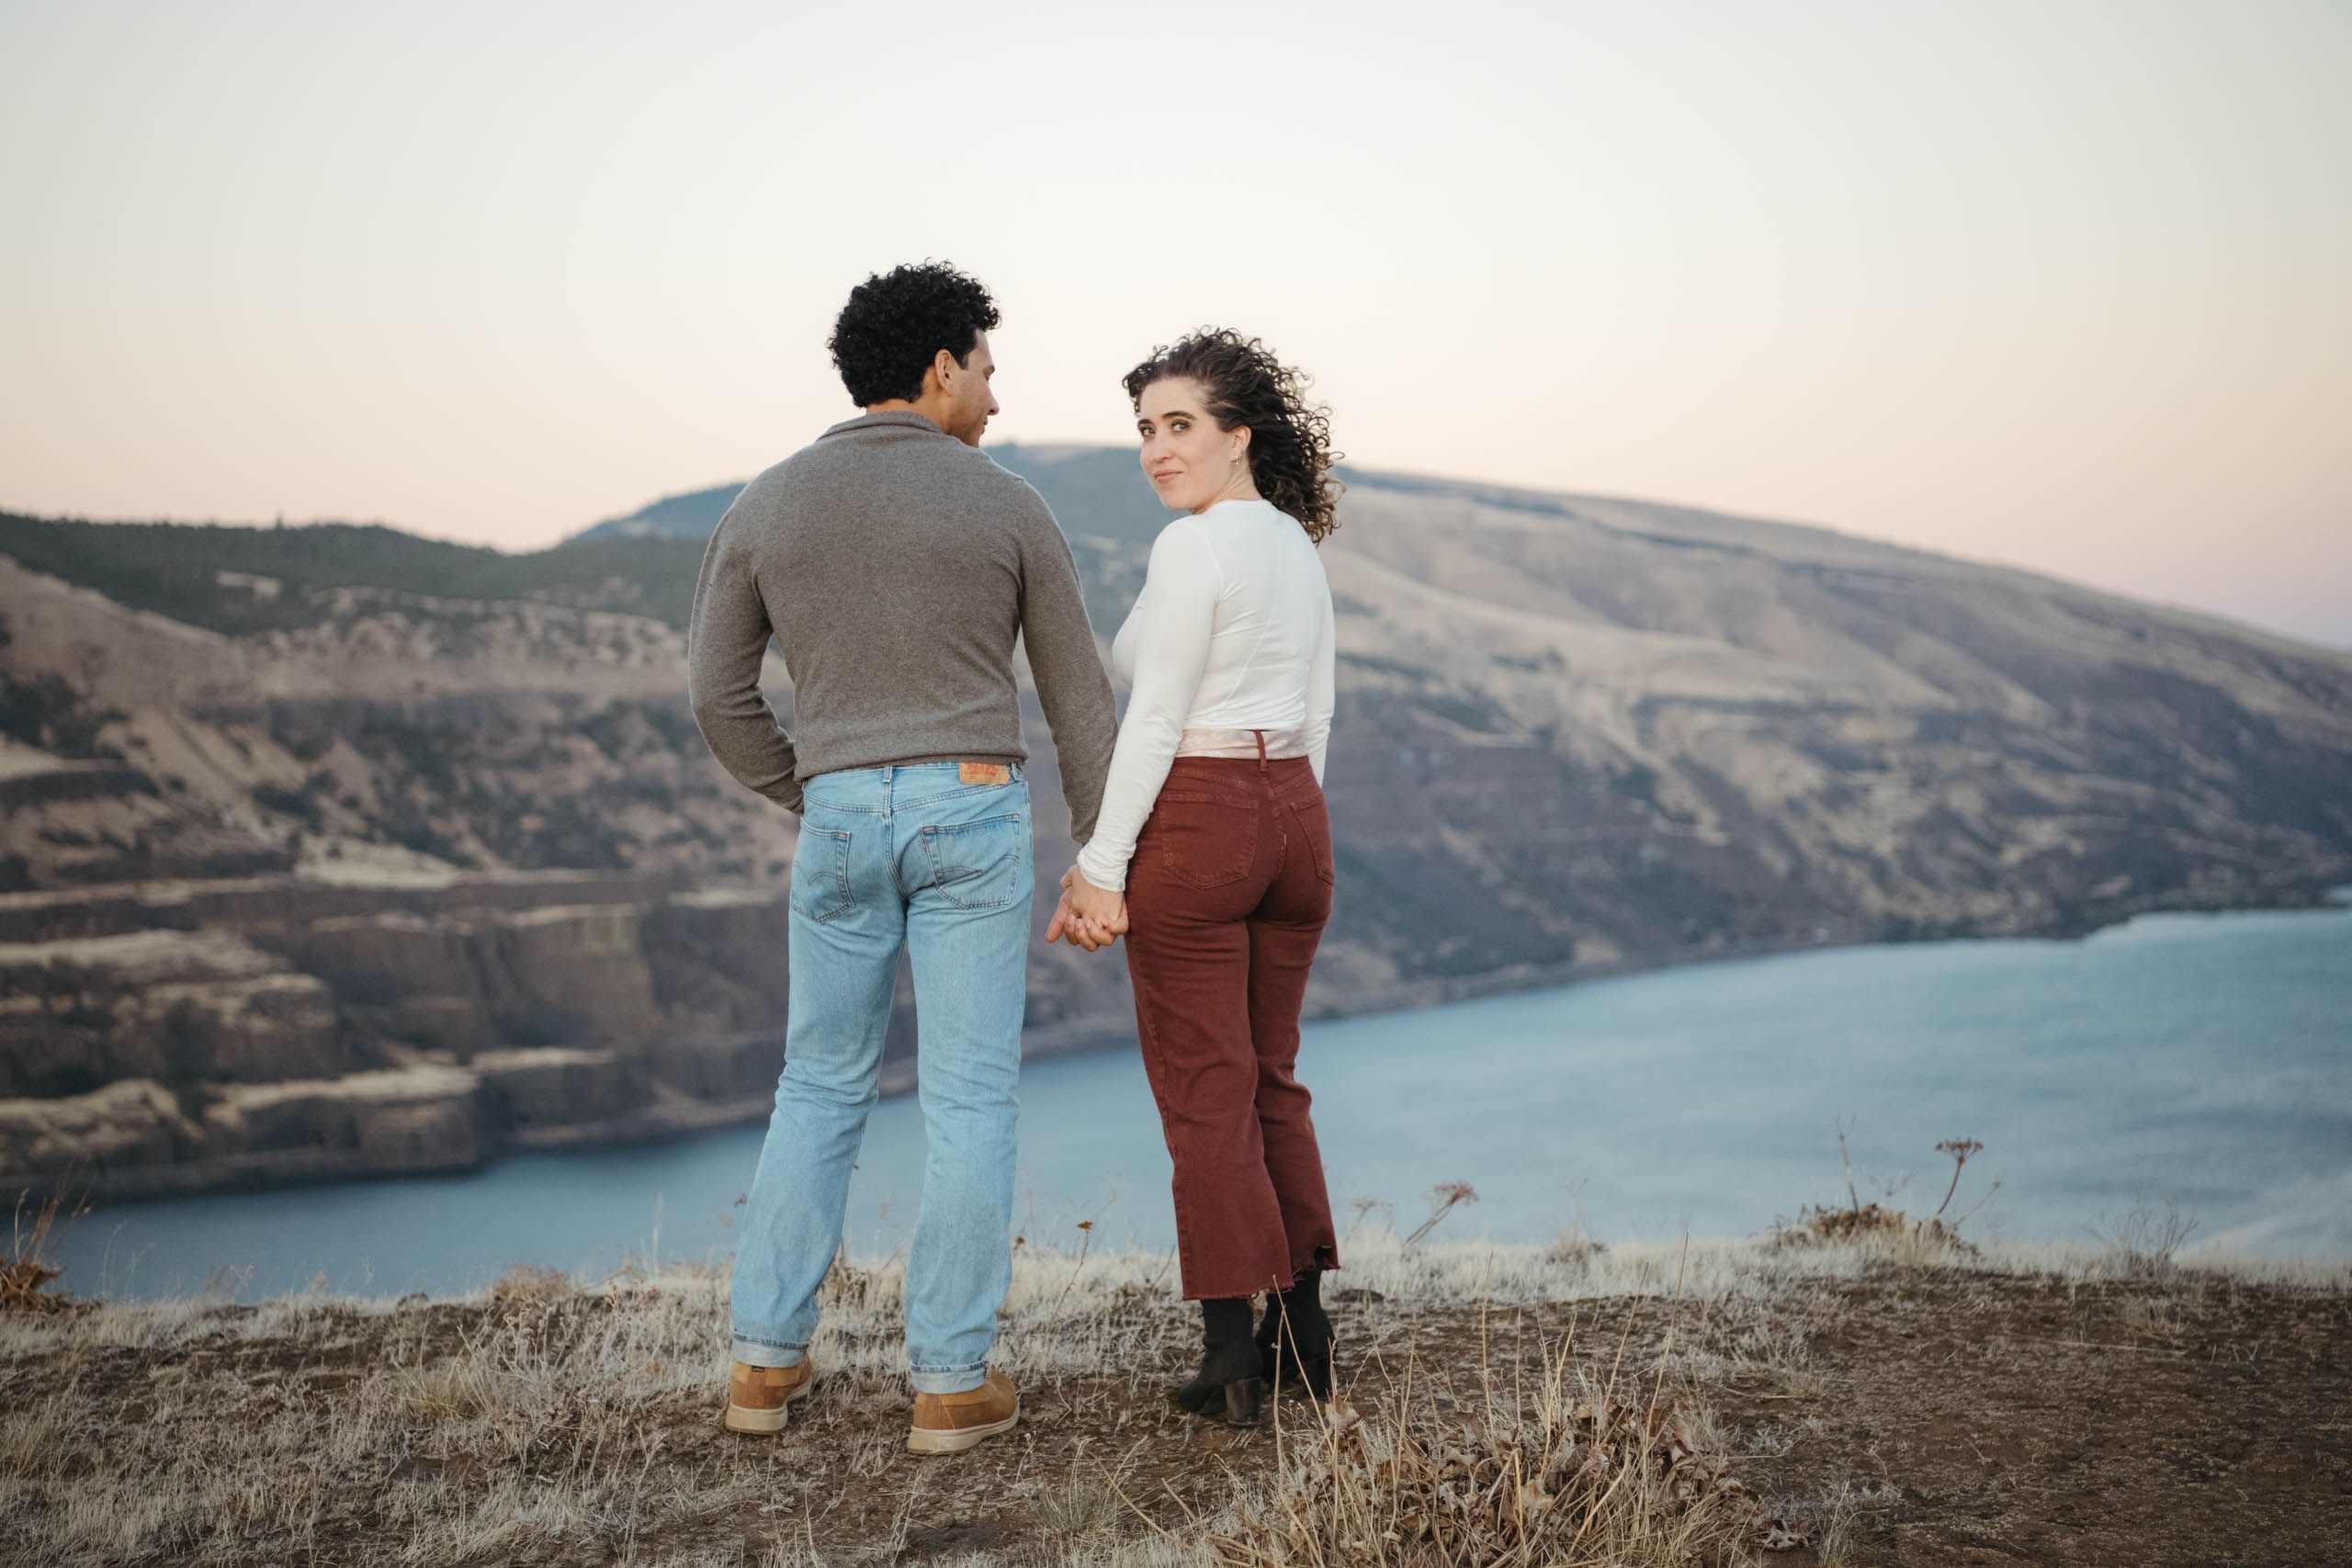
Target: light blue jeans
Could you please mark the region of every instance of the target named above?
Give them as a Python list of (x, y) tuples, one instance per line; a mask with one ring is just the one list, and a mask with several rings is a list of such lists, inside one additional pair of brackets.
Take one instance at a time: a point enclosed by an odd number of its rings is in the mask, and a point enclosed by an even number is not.
[(840, 1247), (851, 1169), (877, 1093), (883, 1046), (902, 947), (910, 959), (916, 998), (919, 1093), (929, 1142), (920, 1213), (908, 1263), (904, 1327), (915, 1390), (947, 1393), (979, 1387), (1010, 1275), (1010, 1233), (1016, 1154), (1017, 1082), (1034, 881), (1028, 786), (1017, 763), (1008, 784), (963, 784), (954, 761), (846, 769), (808, 780), (790, 888), (787, 1051), (771, 1122), (745, 1207), (731, 1286), (733, 1358), (758, 1366), (793, 1366), (802, 1361), (819, 1320), (818, 1291)]

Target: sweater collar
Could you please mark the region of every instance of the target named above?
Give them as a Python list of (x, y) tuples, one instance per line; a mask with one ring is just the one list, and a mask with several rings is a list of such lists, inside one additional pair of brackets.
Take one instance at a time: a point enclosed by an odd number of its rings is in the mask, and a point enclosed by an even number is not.
[(873, 427), (897, 426), (912, 428), (942, 435), (946, 434), (933, 421), (915, 412), (893, 410), (862, 414), (831, 426), (822, 433), (820, 439)]

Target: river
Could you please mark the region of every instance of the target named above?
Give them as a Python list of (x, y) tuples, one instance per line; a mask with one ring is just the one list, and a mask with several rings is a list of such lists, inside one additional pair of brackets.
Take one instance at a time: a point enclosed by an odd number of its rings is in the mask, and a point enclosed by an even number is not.
[[(1932, 1211), (1951, 1171), (1939, 1140), (1981, 1139), (1951, 1209), (1965, 1211), (2001, 1183), (1962, 1234), (2099, 1242), (2139, 1213), (2194, 1219), (2188, 1245), (2276, 1258), (2352, 1258), (2352, 911), (2340, 899), (2321, 910), (2145, 916), (2080, 940), (1961, 942), (1849, 948), (1715, 964), (1310, 1026), (1301, 1053), (1341, 1225), (1418, 1224), (1440, 1183), (1467, 1183), (1477, 1194), (1442, 1221), (1438, 1236), (1547, 1240), (1575, 1224), (1599, 1237), (1745, 1234), (1845, 1192), (1837, 1139), (1846, 1130), (1862, 1196)], [(445, 1294), (489, 1282), (512, 1263), (544, 1263), (597, 1278), (628, 1258), (725, 1258), (764, 1129), (746, 1126), (669, 1144), (509, 1158), (469, 1173), (111, 1205), (85, 1216), (54, 1249), (75, 1293), (149, 1298), (208, 1290), (248, 1301), (320, 1281), (333, 1292)], [(1035, 1245), (1073, 1246), (1090, 1220), (1094, 1246), (1169, 1246), (1168, 1161), (1138, 1060), (1123, 1050), (1036, 1064), (1024, 1074), (1018, 1230)], [(903, 1244), (913, 1220), (922, 1145), (919, 1106), (908, 1097), (875, 1110), (850, 1201), (851, 1250), (884, 1253)]]

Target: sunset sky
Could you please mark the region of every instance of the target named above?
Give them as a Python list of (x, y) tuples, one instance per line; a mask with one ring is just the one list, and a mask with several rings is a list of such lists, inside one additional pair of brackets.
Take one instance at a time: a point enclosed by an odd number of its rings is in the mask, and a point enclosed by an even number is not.
[(2352, 647), (2352, 6), (2337, 4), (1115, 6), (83, 5), (0, 3), (0, 509), (106, 517), (374, 519), (444, 537), (531, 548), (665, 493), (748, 477), (852, 411), (821, 348), (841, 298), (865, 273), (929, 254), (976, 272), (1001, 299), (998, 439), (1128, 441), (1119, 374), (1154, 344), (1203, 322), (1240, 326), (1315, 372), (1349, 458), (1365, 466), (1683, 502), (1999, 559)]

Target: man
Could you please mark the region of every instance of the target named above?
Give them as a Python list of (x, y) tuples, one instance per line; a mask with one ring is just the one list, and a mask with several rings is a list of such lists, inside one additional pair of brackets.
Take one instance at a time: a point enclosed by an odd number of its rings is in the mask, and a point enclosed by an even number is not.
[[(732, 1283), (733, 1363), (725, 1426), (737, 1431), (781, 1431), (788, 1402), (808, 1392), (819, 1288), (840, 1246), (850, 1171), (873, 1103), (901, 946), (909, 953), (917, 999), (919, 1089), (929, 1139), (920, 1214), (908, 1264), (905, 1327), (916, 1401), (908, 1446), (917, 1452), (959, 1452), (1018, 1422), (1017, 1391), (985, 1361), (1009, 1279), (1019, 1055), (1034, 876), (1029, 803), (1012, 656), (1022, 637), (1055, 742), (1075, 839), (1091, 835), (1115, 736), (1114, 709), (1068, 544), (1037, 492), (976, 448), (997, 405), (989, 333), (1001, 318), (985, 288), (950, 265), (923, 264), (872, 276), (852, 292), (829, 344), (852, 400), (866, 410), (751, 481), (719, 523), (700, 570), (688, 631), (693, 712), (713, 752), (740, 782), (802, 817), (790, 877), (787, 1052), (769, 1130), (748, 1198)], [(760, 664), (772, 632), (795, 685), (795, 730), (785, 732), (759, 690)]]

